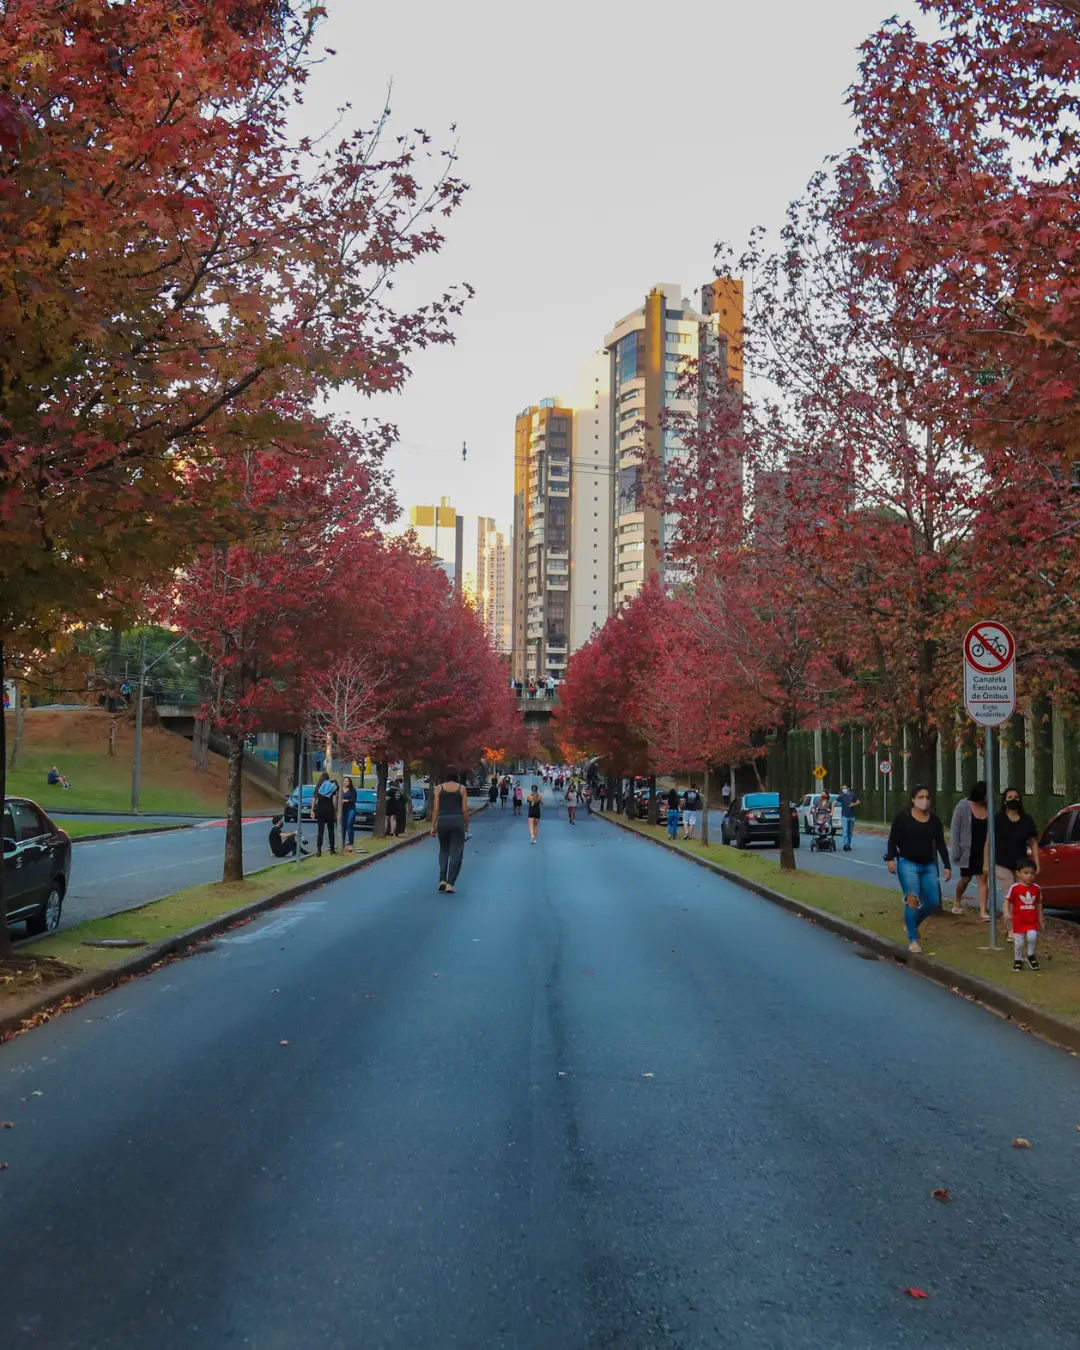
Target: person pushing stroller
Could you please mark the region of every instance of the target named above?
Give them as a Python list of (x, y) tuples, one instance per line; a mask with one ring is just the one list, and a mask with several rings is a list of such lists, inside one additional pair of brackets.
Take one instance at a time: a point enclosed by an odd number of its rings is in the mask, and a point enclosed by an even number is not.
[(812, 834), (810, 847), (812, 851), (835, 851), (835, 840), (833, 836), (833, 808), (828, 792), (823, 790), (811, 809), (811, 828)]

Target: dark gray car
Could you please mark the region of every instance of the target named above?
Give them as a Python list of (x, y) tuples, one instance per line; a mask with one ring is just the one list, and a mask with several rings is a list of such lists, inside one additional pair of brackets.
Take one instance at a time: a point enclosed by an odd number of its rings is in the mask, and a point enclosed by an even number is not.
[(63, 901), (68, 887), (71, 865), (71, 839), (63, 830), (59, 829), (36, 802), (26, 798), (10, 797), (5, 800), (3, 815), (4, 898), (7, 924), (25, 923), (27, 932), (32, 935), (55, 931), (60, 923)]

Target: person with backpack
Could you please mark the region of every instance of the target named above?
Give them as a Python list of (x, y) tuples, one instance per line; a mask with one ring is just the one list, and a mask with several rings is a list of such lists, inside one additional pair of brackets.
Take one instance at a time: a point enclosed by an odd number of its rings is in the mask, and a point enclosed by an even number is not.
[(701, 796), (691, 785), (686, 791), (683, 797), (683, 840), (691, 840), (694, 836), (694, 831), (698, 822), (698, 815), (702, 806)]
[(504, 777), (501, 782), (499, 787), (500, 809), (505, 809), (508, 801), (510, 790), (510, 781), (508, 777)]
[(335, 833), (337, 813), (337, 797), (339, 790), (337, 782), (324, 770), (316, 788), (314, 804), (314, 814), (317, 827), (317, 856), (321, 856), (324, 836), (324, 832), (328, 834), (330, 855), (336, 854), (335, 841)]
[(524, 794), (522, 786), (520, 782), (516, 782), (513, 791), (513, 815), (518, 816), (522, 815), (522, 810), (524, 798)]

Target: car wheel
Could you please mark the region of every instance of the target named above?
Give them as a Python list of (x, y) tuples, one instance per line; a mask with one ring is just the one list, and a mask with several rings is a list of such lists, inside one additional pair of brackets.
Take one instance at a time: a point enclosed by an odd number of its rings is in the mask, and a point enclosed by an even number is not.
[(741, 830), (737, 830), (735, 842), (738, 849), (745, 849), (748, 844), (748, 837), (745, 831)]
[(63, 888), (58, 880), (53, 885), (38, 911), (26, 920), (27, 933), (31, 935), (39, 935), (57, 930), (61, 919), (63, 899)]

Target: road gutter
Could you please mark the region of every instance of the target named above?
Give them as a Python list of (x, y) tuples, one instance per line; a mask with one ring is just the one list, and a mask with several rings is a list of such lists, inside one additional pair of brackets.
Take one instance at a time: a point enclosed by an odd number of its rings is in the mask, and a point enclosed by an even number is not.
[(156, 835), (196, 828), (193, 822), (179, 824), (158, 826), (145, 829), (130, 829), (75, 837), (71, 837), (71, 843), (73, 847), (80, 844), (106, 841), (121, 838), (150, 837)]
[(902, 945), (831, 913), (784, 894), (709, 859), (682, 849), (676, 844), (647, 834), (630, 823), (605, 814), (599, 816), (603, 821), (704, 868), (776, 905), (884, 958), (889, 959), (938, 985), (1014, 1022), (1021, 1028), (1075, 1054), (1080, 1054), (1080, 1023), (1046, 1011), (977, 976), (918, 954), (911, 953)]
[[(430, 838), (430, 831), (424, 831), (390, 843), (371, 856), (354, 859), (333, 870), (311, 877), (220, 915), (199, 925), (152, 944), (102, 970), (87, 973), (56, 983), (16, 1004), (14, 1008), (0, 1015), (0, 1044), (22, 1031), (31, 1029), (40, 1014), (49, 1011), (58, 1015), (128, 979), (147, 973), (166, 961), (183, 955), (212, 937), (245, 923), (267, 911), (279, 907), (368, 866), (397, 851)], [(477, 814), (483, 807), (470, 808), (470, 814)]]

